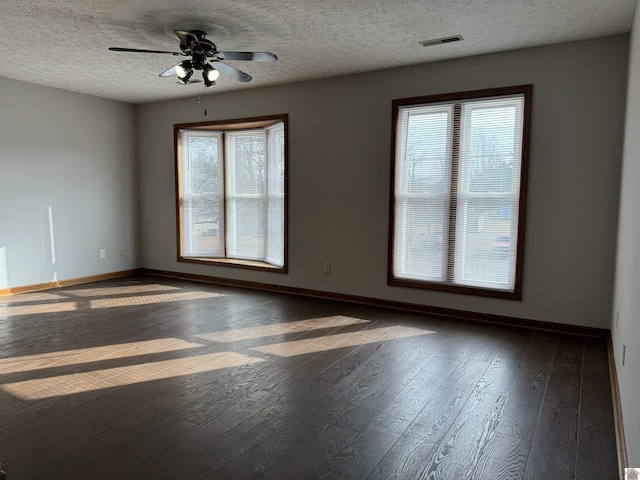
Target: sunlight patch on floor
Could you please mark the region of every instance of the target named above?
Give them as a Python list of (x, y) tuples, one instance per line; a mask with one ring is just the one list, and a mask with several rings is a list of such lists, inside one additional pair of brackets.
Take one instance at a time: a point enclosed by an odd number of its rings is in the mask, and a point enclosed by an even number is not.
[(172, 291), (179, 290), (179, 287), (157, 284), (140, 285), (131, 285), (111, 287), (93, 288), (85, 288), (69, 290), (65, 290), (63, 294), (82, 297), (95, 296), (120, 295), (128, 295), (142, 293), (147, 293), (165, 291)]
[(192, 300), (216, 298), (222, 297), (226, 295), (213, 292), (196, 291), (188, 292), (136, 296), (74, 301), (25, 305), (20, 305), (0, 307), (0, 318), (5, 317), (76, 311), (86, 308), (95, 309), (120, 307), (144, 305), (185, 301)]
[(117, 359), (149, 354), (183, 350), (203, 346), (198, 343), (194, 343), (175, 338), (165, 338), (152, 340), (102, 346), (71, 350), (51, 352), (25, 356), (4, 358), (0, 358), (0, 374), (7, 374), (83, 364), (91, 362)]
[(193, 292), (185, 292), (165, 294), (127, 297), (90, 300), (90, 308), (94, 309), (99, 308), (107, 308), (142, 305), (201, 299), (216, 298), (224, 296), (223, 294), (208, 292), (195, 291)]
[(229, 343), (272, 336), (310, 331), (328, 328), (333, 328), (364, 323), (369, 323), (369, 321), (357, 318), (342, 316), (337, 316), (325, 317), (292, 322), (281, 323), (270, 325), (237, 329), (198, 335), (197, 337), (205, 340), (225, 343)]
[(198, 356), (106, 369), (95, 371), (10, 383), (0, 386), (4, 391), (25, 400), (37, 400), (65, 395), (75, 394), (110, 388), (126, 386), (150, 381), (159, 380), (207, 372), (221, 369), (241, 366), (266, 361), (261, 359), (234, 352), (220, 352)]
[(60, 300), (67, 300), (68, 298), (63, 295), (47, 292), (33, 292), (29, 293), (16, 293), (0, 296), (0, 304), (20, 303), (37, 302), (46, 302)]
[(410, 337), (433, 334), (437, 332), (433, 331), (401, 326), (393, 326), (381, 328), (370, 329), (349, 333), (343, 333), (315, 338), (299, 340), (257, 347), (253, 349), (260, 352), (281, 357), (287, 357), (312, 353), (316, 353), (332, 349), (339, 348), (358, 346), (370, 343), (374, 343)]
[(68, 302), (48, 303), (3, 307), (0, 307), (0, 318), (5, 317), (24, 315), (35, 315), (52, 313), (69, 312), (78, 310), (78, 304), (74, 301)]

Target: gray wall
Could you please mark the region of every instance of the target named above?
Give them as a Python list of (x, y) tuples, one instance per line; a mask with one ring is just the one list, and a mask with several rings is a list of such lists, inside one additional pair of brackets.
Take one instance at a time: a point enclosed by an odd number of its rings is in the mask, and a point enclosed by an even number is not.
[[(136, 268), (137, 216), (136, 117), (135, 106), (7, 79), (0, 77), (0, 289), (71, 279)], [(107, 249), (105, 260), (98, 259), (100, 248)], [(125, 247), (126, 256), (120, 257), (120, 247)]]
[[(261, 282), (553, 322), (608, 328), (611, 310), (627, 68), (628, 35), (601, 39), (469, 58), (337, 78), (209, 96), (207, 118), (195, 98), (144, 105), (138, 111), (142, 233), (141, 267)], [(530, 83), (534, 84), (533, 118), (523, 300), (518, 302), (386, 286), (391, 116), (391, 99)], [(176, 123), (239, 118), (288, 112), (290, 121), (289, 139), (290, 183), (289, 275), (177, 262), (173, 141), (172, 126)], [(333, 274), (322, 274), (325, 261), (333, 262)]]
[[(630, 466), (640, 466), (640, 345), (637, 341), (640, 337), (640, 163), (640, 137), (637, 133), (640, 129), (640, 12), (636, 9), (631, 39), (629, 62), (629, 76), (621, 192), (616, 276), (611, 328), (623, 413), (624, 425)], [(623, 345), (626, 345), (625, 363), (622, 365)]]

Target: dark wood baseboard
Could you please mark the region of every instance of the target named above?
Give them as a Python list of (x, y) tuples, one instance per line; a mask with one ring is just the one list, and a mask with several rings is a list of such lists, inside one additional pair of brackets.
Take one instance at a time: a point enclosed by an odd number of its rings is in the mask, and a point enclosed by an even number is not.
[(626, 468), (630, 468), (628, 460), (624, 430), (622, 410), (621, 402), (615, 357), (611, 335), (608, 335), (608, 357), (612, 395), (612, 402), (616, 440), (619, 472), (623, 473)]
[(605, 329), (556, 323), (511, 317), (454, 309), (360, 296), (278, 285), (193, 274), (142, 268), (142, 274), (180, 279), (206, 283), (276, 292), (362, 304), (387, 308), (410, 311), (443, 317), (454, 318), (526, 328), (599, 338), (608, 338), (609, 330)]
[(137, 269), (130, 270), (115, 272), (72, 279), (36, 284), (4, 289), (0, 289), (0, 296), (38, 291), (76, 285), (101, 281), (124, 277), (135, 276), (133, 275), (141, 274), (141, 270)]

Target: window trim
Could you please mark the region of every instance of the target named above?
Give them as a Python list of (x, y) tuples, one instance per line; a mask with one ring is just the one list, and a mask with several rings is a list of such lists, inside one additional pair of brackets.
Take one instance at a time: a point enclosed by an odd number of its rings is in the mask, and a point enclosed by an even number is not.
[[(288, 158), (288, 113), (265, 116), (192, 123), (174, 124), (175, 205), (177, 261), (187, 263), (212, 265), (236, 268), (274, 272), (288, 274)], [(283, 123), (284, 133), (284, 213), (284, 250), (283, 255), (284, 263), (282, 267), (261, 261), (219, 257), (191, 257), (182, 255), (183, 247), (183, 240), (181, 220), (180, 195), (181, 188), (180, 184), (181, 172), (181, 130), (223, 131), (222, 132), (241, 130), (262, 129), (281, 122)], [(226, 146), (223, 142), (222, 153), (223, 157), (223, 173), (225, 169)], [(224, 199), (227, 195), (227, 185), (224, 181)]]
[[(528, 185), (529, 152), (531, 125), (532, 95), (533, 85), (521, 85), (515, 86), (434, 95), (392, 100), (390, 187), (389, 212), (388, 265), (387, 285), (488, 297), (521, 301), (523, 278), (526, 212)], [(521, 94), (524, 99), (523, 116), (519, 206), (517, 223), (518, 233), (516, 249), (515, 272), (515, 283), (513, 292), (489, 288), (396, 278), (394, 274), (395, 205), (397, 138), (399, 115), (399, 109), (403, 107), (486, 98), (492, 98)], [(450, 222), (449, 229), (456, 228), (455, 222)], [(451, 195), (454, 195), (452, 184)]]

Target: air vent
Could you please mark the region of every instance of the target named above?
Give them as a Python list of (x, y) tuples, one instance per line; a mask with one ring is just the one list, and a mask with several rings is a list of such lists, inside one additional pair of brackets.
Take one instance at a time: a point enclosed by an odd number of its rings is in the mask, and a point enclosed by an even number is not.
[(418, 42), (424, 47), (425, 47), (442, 44), (460, 41), (464, 38), (460, 35), (456, 35), (454, 36), (446, 37), (435, 39)]

